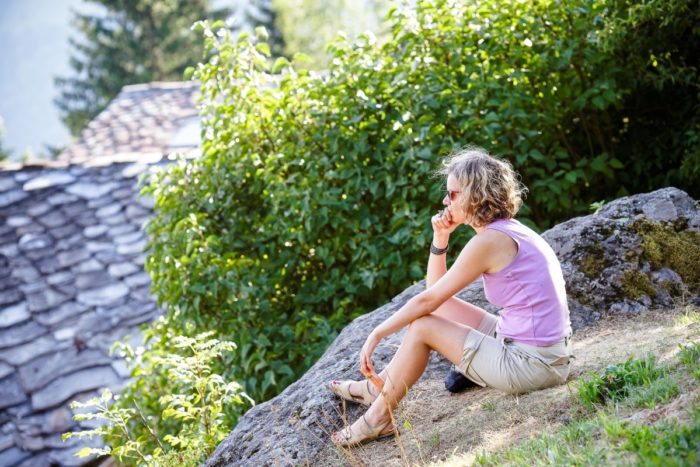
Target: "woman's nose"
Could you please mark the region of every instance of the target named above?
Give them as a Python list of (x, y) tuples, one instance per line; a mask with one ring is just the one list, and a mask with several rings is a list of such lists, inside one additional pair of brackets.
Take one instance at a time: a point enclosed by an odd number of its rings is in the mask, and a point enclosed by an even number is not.
[(450, 202), (449, 195), (445, 195), (445, 196), (442, 201), (443, 205), (448, 206), (450, 205)]

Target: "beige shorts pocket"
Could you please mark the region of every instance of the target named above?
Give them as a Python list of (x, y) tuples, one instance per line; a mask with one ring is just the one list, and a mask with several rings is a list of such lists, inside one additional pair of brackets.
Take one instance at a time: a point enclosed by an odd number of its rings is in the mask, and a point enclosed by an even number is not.
[(527, 392), (533, 390), (542, 389), (560, 384), (564, 382), (568, 373), (568, 368), (565, 376), (539, 356), (531, 354), (520, 348), (514, 344), (504, 344), (504, 359), (506, 363), (509, 392), (514, 393), (518, 393)]

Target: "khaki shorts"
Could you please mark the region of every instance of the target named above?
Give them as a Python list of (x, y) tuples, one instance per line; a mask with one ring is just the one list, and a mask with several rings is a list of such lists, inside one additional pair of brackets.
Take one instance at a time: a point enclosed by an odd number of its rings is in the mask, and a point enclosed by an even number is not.
[(550, 346), (540, 347), (515, 342), (510, 339), (497, 336), (496, 331), (497, 317), (491, 314), (487, 314), (478, 328), (469, 332), (464, 344), (462, 358), (457, 368), (470, 379), (482, 386), (489, 386), (508, 393), (521, 393), (553, 386), (564, 383), (568, 376), (572, 358), (570, 337)]

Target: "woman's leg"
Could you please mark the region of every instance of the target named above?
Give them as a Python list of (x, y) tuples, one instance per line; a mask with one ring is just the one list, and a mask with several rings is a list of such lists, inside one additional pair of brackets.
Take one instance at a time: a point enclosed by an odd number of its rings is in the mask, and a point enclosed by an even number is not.
[[(431, 315), (438, 316), (460, 324), (466, 325), (473, 329), (478, 329), (484, 316), (489, 313), (481, 308), (455, 297), (452, 297), (446, 301), (437, 309)], [(387, 373), (393, 362), (393, 359), (379, 375), (382, 380), (386, 381)], [(351, 390), (354, 395), (356, 388), (351, 386)], [(373, 387), (371, 389), (372, 394), (376, 394)]]
[(458, 298), (452, 297), (446, 301), (431, 314), (438, 316), (466, 325), (474, 329), (478, 329), (484, 316), (489, 313), (481, 308)]
[(385, 372), (384, 396), (376, 398), (364, 416), (371, 426), (377, 426), (386, 422), (390, 417), (389, 412), (394, 409), (410, 387), (415, 383), (425, 370), (431, 349), (437, 351), (457, 365), (461, 360), (464, 342), (471, 330), (470, 327), (433, 314), (418, 319), (411, 324), (396, 354)]
[[(441, 317), (459, 324), (465, 325), (477, 330), (484, 316), (489, 313), (481, 308), (455, 297), (452, 297), (446, 301), (436, 310), (430, 315)], [(351, 394), (356, 395), (360, 395), (362, 390), (359, 385), (365, 385), (366, 381), (362, 380), (352, 384), (349, 389)], [(394, 363), (395, 357), (380, 374), (379, 372), (379, 376), (382, 380), (387, 381), (387, 375), (389, 370)], [(377, 393), (376, 388), (370, 384), (369, 389), (371, 394), (376, 395)]]

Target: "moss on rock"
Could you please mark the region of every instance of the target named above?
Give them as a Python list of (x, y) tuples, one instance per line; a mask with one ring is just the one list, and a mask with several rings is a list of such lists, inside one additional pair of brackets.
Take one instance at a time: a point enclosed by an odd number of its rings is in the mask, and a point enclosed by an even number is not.
[(682, 295), (682, 291), (680, 287), (677, 283), (670, 280), (666, 280), (661, 283), (661, 287), (672, 297), (678, 297)]
[(650, 279), (649, 276), (638, 270), (629, 270), (624, 272), (621, 279), (622, 285), (622, 290), (625, 296), (634, 299), (638, 299), (645, 295), (647, 295), (652, 298), (656, 296), (656, 292)]
[(590, 246), (589, 250), (585, 252), (580, 262), (580, 269), (587, 277), (592, 279), (599, 277), (602, 272), (609, 264), (609, 260), (605, 257), (605, 253), (602, 247), (598, 244), (594, 244)]
[(687, 219), (682, 218), (671, 224), (663, 224), (650, 221), (642, 218), (635, 221), (632, 225), (632, 229), (642, 237), (643, 258), (649, 261), (653, 269), (657, 270), (663, 267), (668, 267), (680, 275), (691, 293), (700, 293), (700, 234), (687, 228)]

